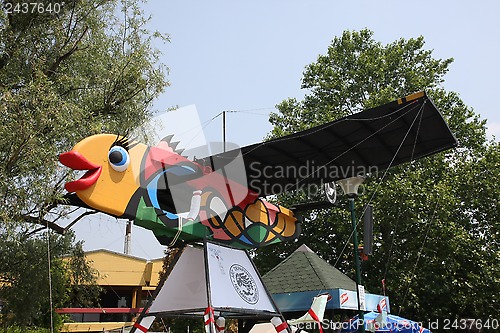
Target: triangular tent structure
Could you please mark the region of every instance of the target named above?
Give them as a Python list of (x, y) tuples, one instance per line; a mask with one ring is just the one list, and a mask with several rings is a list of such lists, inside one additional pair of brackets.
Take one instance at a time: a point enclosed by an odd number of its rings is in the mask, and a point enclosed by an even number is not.
[[(163, 284), (158, 287), (156, 295), (148, 311), (148, 317), (142, 317), (135, 327), (145, 332), (149, 326), (143, 324), (145, 319), (156, 317), (186, 316), (193, 317), (205, 317), (205, 324), (211, 326), (215, 323), (215, 317), (250, 318), (268, 319), (274, 317), (282, 317), (279, 311), (263, 283), (259, 274), (249, 256), (245, 250), (232, 248), (207, 241), (204, 246), (185, 246)], [(209, 328), (207, 331), (216, 332)]]
[[(340, 288), (348, 290), (356, 290), (356, 282), (325, 261), (304, 244), (299, 247), (288, 257), (266, 274), (263, 278), (267, 286), (272, 294), (309, 291), (314, 290), (324, 290)], [(310, 301), (307, 305), (309, 307)]]
[(267, 317), (272, 317), (279, 314), (264, 286), (259, 275), (246, 251), (227, 247), (213, 243), (207, 242), (205, 248), (190, 246), (185, 247), (181, 256), (156, 297), (154, 302), (149, 310), (149, 315), (202, 315), (209, 305), (216, 311), (224, 312), (226, 316), (255, 314)]
[[(356, 310), (357, 306), (356, 283), (342, 272), (325, 261), (304, 244), (288, 257), (262, 277), (274, 300), (282, 313), (299, 312), (308, 310), (314, 297), (320, 294), (329, 293), (332, 298), (327, 304), (327, 309), (343, 309)], [(389, 299), (384, 296), (366, 293), (366, 307), (367, 311), (376, 310), (379, 303), (383, 300), (389, 305)]]

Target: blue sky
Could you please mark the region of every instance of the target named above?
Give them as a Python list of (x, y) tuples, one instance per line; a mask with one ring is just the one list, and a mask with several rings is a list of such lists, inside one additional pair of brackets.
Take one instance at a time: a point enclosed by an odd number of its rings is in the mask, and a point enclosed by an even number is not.
[[(289, 97), (301, 99), (305, 92), (300, 89), (302, 73), (305, 66), (315, 61), (318, 55), (325, 53), (333, 38), (341, 35), (344, 30), (357, 30), (368, 28), (374, 32), (374, 38), (384, 44), (403, 38), (408, 39), (423, 35), (426, 42), (425, 49), (433, 50), (434, 58), (455, 58), (443, 86), (448, 90), (458, 92), (465, 103), (474, 109), (484, 119), (488, 119), (488, 133), (500, 138), (500, 113), (496, 104), (500, 74), (500, 21), (498, 17), (500, 2), (495, 0), (471, 2), (451, 0), (395, 1), (267, 0), (242, 1), (238, 0), (185, 1), (151, 0), (143, 6), (145, 13), (153, 15), (150, 28), (170, 35), (171, 43), (155, 45), (163, 52), (161, 61), (171, 69), (168, 78), (171, 84), (153, 106), (156, 111), (164, 111), (169, 107), (195, 104), (208, 140), (222, 140), (221, 117), (210, 120), (224, 110), (236, 110), (241, 112), (227, 114), (227, 139), (242, 146), (260, 141), (271, 129), (268, 119), (276, 104)], [(75, 229), (78, 237), (86, 241), (85, 249), (106, 248), (122, 252), (125, 222), (96, 217), (79, 222)], [(132, 255), (148, 258), (162, 257), (162, 249), (149, 231), (134, 227), (132, 239)]]
[[(164, 53), (163, 62), (170, 67), (170, 86), (154, 107), (160, 110), (176, 105), (196, 104), (202, 120), (207, 120), (224, 110), (250, 110), (237, 114), (228, 114), (227, 138), (241, 145), (260, 141), (270, 129), (266, 115), (273, 110), (275, 105), (287, 97), (301, 98), (304, 93), (300, 88), (302, 73), (305, 66), (315, 61), (319, 54), (324, 54), (332, 39), (346, 29), (359, 30), (366, 27), (373, 31), (375, 39), (385, 44), (401, 38), (424, 36), (426, 43), (425, 48), (433, 50), (436, 58), (455, 58), (444, 84), (446, 89), (458, 92), (464, 101), (484, 118), (488, 119), (491, 130), (500, 133), (500, 113), (495, 110), (495, 99), (500, 68), (498, 57), (500, 53), (500, 22), (496, 16), (500, 8), (498, 1), (479, 1), (473, 4), (467, 1), (347, 1), (343, 3), (336, 1), (181, 1), (152, 0), (144, 9), (152, 15), (152, 27), (170, 35), (171, 43), (159, 46)], [(220, 139), (220, 121), (213, 121), (216, 130), (211, 131), (211, 124), (208, 133), (214, 139)]]

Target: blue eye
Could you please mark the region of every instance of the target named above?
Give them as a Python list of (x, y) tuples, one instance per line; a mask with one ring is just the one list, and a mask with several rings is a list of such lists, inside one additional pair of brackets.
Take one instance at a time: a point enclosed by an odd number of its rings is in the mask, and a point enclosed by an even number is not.
[(109, 162), (111, 166), (115, 171), (122, 172), (126, 170), (130, 162), (130, 158), (127, 150), (124, 148), (120, 146), (114, 146), (109, 150), (108, 155)]

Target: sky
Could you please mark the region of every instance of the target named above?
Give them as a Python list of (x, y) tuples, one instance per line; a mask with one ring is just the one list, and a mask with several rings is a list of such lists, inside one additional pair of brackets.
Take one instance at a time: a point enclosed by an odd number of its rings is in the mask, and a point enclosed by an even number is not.
[[(500, 21), (498, 17), (500, 2), (496, 0), (482, 1), (433, 0), (409, 1), (360, 0), (346, 1), (318, 0), (229, 0), (193, 1), (150, 0), (142, 6), (146, 15), (151, 15), (150, 29), (170, 35), (170, 43), (155, 42), (155, 46), (163, 52), (161, 62), (169, 68), (168, 78), (170, 85), (154, 103), (153, 110), (161, 114), (169, 108), (195, 105), (207, 141), (222, 141), (222, 118), (219, 114), (224, 111), (237, 111), (226, 114), (226, 139), (242, 146), (262, 141), (272, 128), (267, 119), (278, 103), (291, 96), (301, 100), (306, 92), (300, 89), (302, 74), (306, 66), (316, 61), (317, 57), (325, 53), (332, 40), (346, 30), (358, 30), (367, 28), (373, 31), (375, 40), (387, 44), (401, 38), (409, 39), (424, 36), (426, 50), (433, 50), (433, 57), (440, 59), (454, 58), (443, 85), (446, 90), (457, 92), (465, 103), (487, 121), (489, 137), (500, 138), (500, 112), (496, 104), (500, 74)], [(74, 228), (78, 239), (85, 240), (85, 250), (104, 248), (123, 253), (126, 221), (108, 218), (101, 214), (78, 222)], [(163, 257), (163, 249), (149, 231), (135, 226), (132, 232), (132, 255), (148, 259)]]

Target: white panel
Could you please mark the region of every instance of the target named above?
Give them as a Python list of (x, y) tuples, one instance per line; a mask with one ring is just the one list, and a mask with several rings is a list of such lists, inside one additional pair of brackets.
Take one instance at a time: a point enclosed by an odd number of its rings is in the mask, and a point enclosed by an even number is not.
[(339, 299), (340, 309), (347, 309), (356, 310), (358, 309), (357, 298), (357, 293), (354, 291), (339, 289)]
[[(141, 319), (139, 323), (134, 324), (134, 326), (138, 325), (139, 330), (143, 331), (144, 333), (144, 328), (147, 332), (151, 326), (155, 319), (155, 316), (146, 316)], [(136, 332), (138, 332), (137, 329)]]
[(229, 308), (248, 309), (262, 311), (278, 312), (273, 306), (260, 278), (253, 266), (253, 265), (245, 251), (207, 243), (208, 261), (212, 306), (215, 308)]
[(204, 253), (203, 249), (187, 246), (183, 252), (153, 303), (149, 311), (149, 315), (160, 312), (184, 310), (199, 308), (205, 308), (208, 306), (205, 273)]

